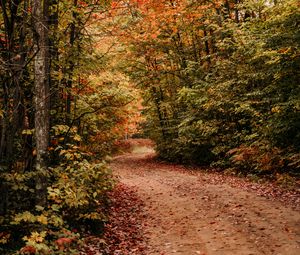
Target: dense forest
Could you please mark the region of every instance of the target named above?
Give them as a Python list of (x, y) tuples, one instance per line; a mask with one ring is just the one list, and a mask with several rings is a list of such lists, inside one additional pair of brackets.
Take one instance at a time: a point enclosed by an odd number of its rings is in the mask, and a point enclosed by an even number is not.
[(299, 179), (300, 156), (300, 5), (298, 0), (155, 0), (130, 0), (124, 1), (94, 0), (0, 0), (0, 245), (0, 254), (60, 254), (68, 243), (68, 254), (76, 251), (81, 239), (80, 232), (92, 231), (95, 223), (102, 226), (106, 219), (109, 202), (107, 195), (115, 183), (105, 159), (114, 152), (117, 141), (132, 134), (151, 138), (156, 144), (156, 150), (160, 158), (168, 161), (207, 166), (227, 172), (251, 176), (265, 176), (283, 183)]
[(144, 112), (147, 117), (146, 130), (157, 143), (157, 148), (161, 156), (166, 159), (225, 167), (235, 166), (241, 170), (267, 173), (294, 170), (299, 166), (299, 134), (300, 128), (299, 100), (300, 96), (299, 75), (299, 3), (295, 1), (284, 1), (276, 3), (266, 3), (269, 1), (171, 1), (167, 7), (164, 1), (155, 2), (148, 1), (139, 10), (147, 15), (134, 17), (129, 32), (131, 36), (133, 64), (127, 69), (131, 76), (142, 89), (146, 107)]

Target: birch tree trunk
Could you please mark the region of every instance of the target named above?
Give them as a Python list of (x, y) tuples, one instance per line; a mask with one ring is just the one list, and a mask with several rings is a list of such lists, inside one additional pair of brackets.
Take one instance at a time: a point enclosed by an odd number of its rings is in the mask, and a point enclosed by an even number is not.
[(35, 47), (36, 53), (34, 66), (35, 82), (35, 129), (36, 151), (37, 155), (36, 162), (36, 169), (37, 173), (36, 182), (36, 204), (42, 206), (46, 206), (47, 196), (47, 160), (48, 154), (49, 132), (49, 67), (48, 26), (47, 22), (48, 10), (48, 0), (33, 0), (33, 19), (35, 31)]

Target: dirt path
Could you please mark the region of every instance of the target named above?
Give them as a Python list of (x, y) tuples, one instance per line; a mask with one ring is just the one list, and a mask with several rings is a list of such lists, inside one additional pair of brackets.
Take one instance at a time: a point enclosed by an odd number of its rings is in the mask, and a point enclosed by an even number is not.
[(149, 244), (149, 250), (146, 254), (179, 254), (190, 255), (194, 254), (209, 255), (248, 255), (253, 254), (300, 255), (300, 211), (292, 208), (278, 201), (259, 196), (257, 192), (241, 188), (230, 183), (230, 179), (221, 181), (215, 174), (189, 172), (182, 167), (156, 162), (153, 158), (153, 152), (149, 149), (139, 149), (130, 154), (115, 157), (112, 163), (113, 172), (119, 176), (121, 182), (126, 185), (136, 187), (140, 196), (145, 203), (145, 209), (150, 218), (145, 224), (145, 231)]

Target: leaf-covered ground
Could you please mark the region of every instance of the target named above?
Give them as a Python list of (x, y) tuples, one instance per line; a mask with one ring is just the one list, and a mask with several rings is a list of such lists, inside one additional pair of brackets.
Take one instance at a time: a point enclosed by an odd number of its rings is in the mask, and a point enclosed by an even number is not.
[(136, 254), (145, 254), (145, 246), (143, 229), (144, 220), (146, 216), (143, 211), (143, 203), (140, 199), (137, 194), (138, 193), (136, 189), (125, 185), (120, 183), (111, 194), (112, 204), (110, 211), (110, 216), (109, 221), (105, 228), (105, 239), (107, 244), (106, 251), (107, 254), (121, 254), (125, 255)]
[(143, 210), (144, 202), (138, 197), (136, 188), (130, 187), (123, 184), (119, 183), (109, 195), (111, 202), (110, 201), (109, 217), (104, 229), (104, 234), (101, 238), (94, 236), (90, 236), (86, 238), (82, 250), (81, 255), (131, 255), (135, 254), (146, 255), (146, 245), (144, 233), (143, 231), (146, 220), (146, 215)]
[(260, 254), (274, 254), (293, 255), (300, 254), (300, 196), (299, 191), (286, 191), (272, 184), (258, 184), (235, 177), (228, 176), (217, 173), (206, 173), (197, 169), (189, 170), (181, 166), (164, 163), (155, 160), (153, 151), (148, 147), (143, 147), (139, 145), (130, 153), (115, 157), (111, 165), (116, 176), (118, 175), (121, 183), (116, 191), (111, 223), (108, 227), (109, 254), (184, 254), (188, 255), (195, 254), (237, 254), (241, 255)]

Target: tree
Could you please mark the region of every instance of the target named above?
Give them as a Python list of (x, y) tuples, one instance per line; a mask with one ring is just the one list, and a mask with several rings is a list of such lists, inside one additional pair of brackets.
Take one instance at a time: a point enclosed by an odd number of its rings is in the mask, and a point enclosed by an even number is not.
[(93, 35), (103, 32), (94, 23), (102, 24), (104, 14), (108, 12), (108, 1), (61, 1), (49, 0), (41, 1), (33, 0), (17, 1), (0, 1), (0, 70), (1, 74), (0, 103), (0, 204), (0, 254), (14, 254), (24, 245), (39, 253), (55, 254), (61, 252), (56, 250), (54, 241), (59, 237), (71, 234), (67, 229), (71, 226), (78, 228), (92, 228), (93, 223), (103, 225), (107, 203), (107, 192), (112, 188), (113, 182), (110, 172), (103, 160), (111, 151), (115, 140), (124, 135), (123, 128), (130, 110), (128, 104), (133, 100), (128, 82), (115, 68), (107, 56), (112, 46), (98, 48), (103, 37)]
[(47, 161), (49, 161), (48, 156), (49, 134), (49, 114), (50, 108), (49, 101), (50, 97), (49, 92), (50, 71), (49, 66), (49, 48), (48, 41), (49, 43), (48, 32), (48, 7), (49, 3), (48, 0), (35, 0), (33, 3), (33, 21), (35, 25), (35, 49), (36, 51), (34, 67), (35, 81), (35, 134), (36, 148), (36, 169), (37, 173), (36, 184), (37, 204), (45, 207), (47, 199), (47, 169), (48, 165)]

